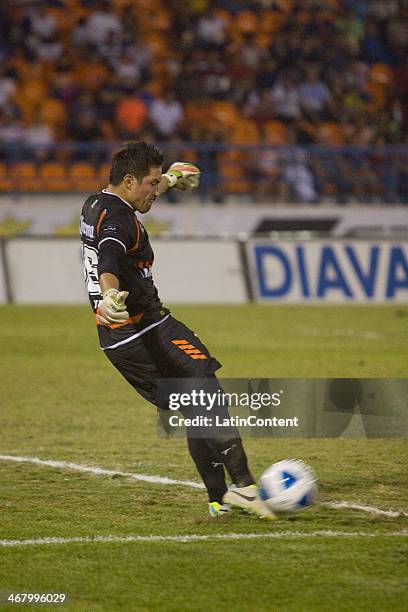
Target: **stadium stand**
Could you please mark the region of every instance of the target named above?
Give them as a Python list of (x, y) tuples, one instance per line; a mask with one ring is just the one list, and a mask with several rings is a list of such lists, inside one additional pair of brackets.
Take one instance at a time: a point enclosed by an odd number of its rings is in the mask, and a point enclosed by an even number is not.
[[(157, 140), (172, 158), (182, 142), (197, 152), (202, 144), (213, 150), (215, 181), (228, 193), (255, 193), (250, 180), (276, 180), (276, 172), (265, 171), (265, 154), (260, 167), (256, 168), (254, 152), (243, 151), (241, 147), (277, 147), (270, 159), (281, 168), (278, 198), (314, 202), (332, 198), (335, 202), (388, 200), (407, 203), (407, 150), (403, 145), (406, 138), (408, 75), (408, 5), (402, 0), (52, 0), (3, 0), (0, 6), (0, 190), (19, 189), (82, 190), (98, 184), (102, 167), (117, 144), (129, 139)], [(295, 184), (307, 178), (313, 188), (304, 190)]]

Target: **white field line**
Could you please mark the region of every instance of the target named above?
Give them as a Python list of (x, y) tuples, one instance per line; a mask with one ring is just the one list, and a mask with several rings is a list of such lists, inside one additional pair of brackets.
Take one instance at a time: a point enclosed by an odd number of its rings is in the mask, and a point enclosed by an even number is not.
[(382, 510), (374, 507), (359, 504), (343, 501), (337, 502), (325, 502), (322, 504), (330, 508), (339, 509), (351, 509), (358, 510), (366, 512), (373, 514), (385, 516), (390, 517), (399, 517), (403, 516), (408, 517), (408, 513), (403, 511)]
[(299, 334), (312, 336), (323, 337), (328, 337), (332, 336), (337, 337), (362, 338), (362, 339), (371, 340), (390, 339), (390, 335), (385, 334), (374, 331), (355, 330), (349, 329), (343, 329), (323, 330), (320, 328), (308, 328), (298, 331)]
[(106, 536), (60, 537), (51, 537), (35, 539), (17, 540), (0, 540), (0, 547), (10, 547), (36, 545), (67, 544), (78, 543), (102, 543), (163, 542), (190, 542), (226, 540), (280, 539), (285, 538), (293, 539), (312, 538), (320, 537), (325, 538), (339, 538), (362, 537), (372, 538), (385, 537), (408, 537), (408, 530), (384, 533), (371, 533), (358, 531), (356, 532), (328, 531), (323, 531), (305, 532), (297, 532), (281, 531), (261, 533), (235, 533), (203, 535), (194, 534), (190, 535), (164, 536), (140, 536), (136, 535), (122, 536), (116, 536), (110, 535)]
[(100, 476), (121, 476), (136, 480), (155, 484), (172, 485), (180, 485), (200, 489), (204, 488), (204, 484), (186, 480), (177, 480), (166, 477), (134, 473), (124, 472), (116, 470), (111, 470), (98, 467), (87, 466), (65, 461), (43, 460), (35, 457), (31, 457), (7, 455), (0, 455), (0, 460), (21, 463), (28, 463), (60, 469), (72, 470), (84, 473), (91, 473)]
[[(196, 489), (204, 489), (204, 484), (188, 480), (177, 480), (166, 477), (111, 470), (98, 467), (88, 466), (65, 461), (44, 460), (34, 457), (7, 455), (0, 455), (0, 461), (5, 461), (21, 463), (27, 463), (59, 469), (71, 470), (83, 473), (90, 473), (99, 476), (120, 476), (136, 480), (154, 484), (173, 485), (178, 485)], [(345, 509), (358, 510), (377, 515), (385, 516), (393, 518), (403, 516), (408, 517), (408, 513), (401, 511), (386, 510), (345, 501), (339, 501), (337, 502), (321, 502), (321, 505), (336, 509)]]

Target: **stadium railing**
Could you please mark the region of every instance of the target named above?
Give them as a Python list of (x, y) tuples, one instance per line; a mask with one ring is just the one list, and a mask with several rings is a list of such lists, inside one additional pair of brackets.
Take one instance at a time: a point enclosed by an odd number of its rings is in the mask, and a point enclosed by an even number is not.
[[(408, 145), (393, 145), (369, 147), (300, 145), (279, 147), (263, 145), (253, 146), (206, 143), (158, 143), (165, 155), (165, 163), (169, 164), (178, 159), (194, 162), (202, 169), (202, 177), (198, 197), (201, 201), (213, 201), (222, 203), (229, 195), (240, 196), (255, 202), (289, 202), (308, 203), (333, 202), (338, 204), (378, 202), (408, 204)], [(88, 192), (100, 189), (107, 181), (112, 153), (121, 148), (122, 143), (109, 144), (98, 142), (76, 143), (61, 143), (50, 146), (31, 146), (0, 142), (0, 193), (37, 192)]]

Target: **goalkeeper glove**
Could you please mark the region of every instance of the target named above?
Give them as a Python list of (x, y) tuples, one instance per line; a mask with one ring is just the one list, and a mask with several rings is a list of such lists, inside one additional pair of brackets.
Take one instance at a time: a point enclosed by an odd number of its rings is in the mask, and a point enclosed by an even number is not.
[(104, 325), (108, 325), (124, 323), (129, 318), (129, 314), (126, 309), (125, 301), (129, 294), (127, 291), (120, 291), (117, 289), (111, 288), (104, 292), (103, 296), (103, 300), (99, 302), (96, 317), (98, 322)]
[(186, 190), (199, 187), (199, 185), (201, 170), (193, 164), (185, 162), (175, 162), (169, 167), (168, 172), (162, 175), (168, 180), (169, 188), (175, 187), (181, 190)]

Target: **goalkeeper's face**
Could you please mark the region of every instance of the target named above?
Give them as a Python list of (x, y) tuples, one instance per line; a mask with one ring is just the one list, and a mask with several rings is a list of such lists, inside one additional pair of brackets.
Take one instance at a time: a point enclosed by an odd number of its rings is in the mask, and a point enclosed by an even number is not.
[(143, 213), (148, 212), (159, 194), (159, 189), (162, 173), (162, 167), (150, 168), (149, 174), (140, 181), (132, 175), (126, 175), (125, 179), (124, 179), (127, 191), (126, 198), (136, 211)]

